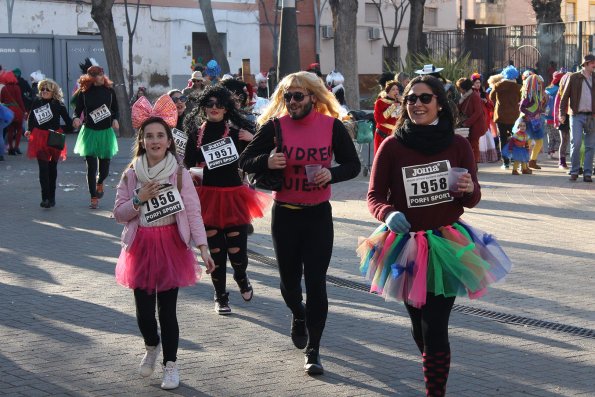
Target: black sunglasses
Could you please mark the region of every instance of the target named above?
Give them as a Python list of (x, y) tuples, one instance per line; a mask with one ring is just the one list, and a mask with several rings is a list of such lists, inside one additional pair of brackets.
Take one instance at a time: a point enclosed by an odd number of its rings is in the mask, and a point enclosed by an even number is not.
[(38, 91), (43, 92), (50, 92), (52, 91), (48, 88), (44, 88), (46, 87), (42, 88)]
[(415, 94), (411, 94), (404, 97), (404, 100), (410, 105), (414, 105), (416, 104), (418, 99), (420, 100), (422, 104), (429, 104), (436, 95), (427, 93), (424, 93), (419, 95), (419, 96)]
[(182, 96), (178, 97), (172, 97), (172, 101), (175, 103), (179, 102), (184, 103), (188, 100), (187, 96)]
[(216, 101), (211, 100), (207, 102), (206, 103), (204, 107), (208, 109), (215, 107), (218, 109), (225, 109), (225, 107), (224, 105), (219, 103)]
[(304, 94), (300, 92), (287, 92), (283, 94), (284, 101), (286, 102), (290, 102), (292, 98), (293, 98), (295, 102), (301, 102), (306, 96), (310, 96), (313, 94)]

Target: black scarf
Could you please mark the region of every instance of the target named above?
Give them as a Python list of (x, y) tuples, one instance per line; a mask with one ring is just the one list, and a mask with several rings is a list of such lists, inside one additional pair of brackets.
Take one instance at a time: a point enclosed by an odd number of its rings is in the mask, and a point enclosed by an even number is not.
[(395, 135), (398, 141), (410, 148), (427, 155), (431, 155), (439, 153), (451, 145), (454, 137), (454, 130), (451, 123), (448, 119), (441, 118), (437, 125), (419, 125), (415, 124), (410, 120), (406, 120), (402, 126), (396, 131)]

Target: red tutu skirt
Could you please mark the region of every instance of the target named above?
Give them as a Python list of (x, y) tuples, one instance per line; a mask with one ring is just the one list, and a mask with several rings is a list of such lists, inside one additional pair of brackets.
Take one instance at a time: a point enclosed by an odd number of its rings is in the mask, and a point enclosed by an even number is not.
[[(37, 128), (33, 128), (28, 139), (27, 157), (31, 159), (37, 159), (45, 161), (52, 161), (56, 162), (59, 160), (65, 161), (67, 152), (67, 148), (66, 144), (62, 150), (57, 149), (47, 146), (49, 131)], [(62, 132), (62, 129), (57, 131)]]
[(252, 189), (246, 185), (231, 187), (222, 187), (206, 186), (202, 185), (196, 187), (200, 199), (202, 216), (205, 226), (215, 227), (221, 229), (233, 226), (250, 224), (254, 218), (260, 218), (264, 216), (264, 210), (272, 203), (272, 197), (265, 193)]
[(150, 293), (166, 291), (178, 287), (184, 287), (193, 285), (201, 278), (201, 269), (192, 250), (181, 240), (176, 223), (171, 225), (154, 227), (139, 227), (132, 245), (128, 252), (123, 248), (117, 262), (115, 273), (117, 282), (121, 285), (133, 289), (140, 288)]

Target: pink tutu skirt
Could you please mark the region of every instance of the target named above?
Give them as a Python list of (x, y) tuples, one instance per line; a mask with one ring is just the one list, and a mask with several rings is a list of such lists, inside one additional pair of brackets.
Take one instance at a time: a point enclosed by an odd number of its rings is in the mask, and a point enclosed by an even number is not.
[(165, 291), (178, 287), (184, 287), (193, 285), (201, 278), (201, 269), (192, 250), (180, 238), (176, 223), (171, 225), (155, 227), (139, 227), (134, 240), (129, 250), (122, 249), (115, 270), (116, 280), (121, 285), (133, 289), (139, 288), (151, 293)]

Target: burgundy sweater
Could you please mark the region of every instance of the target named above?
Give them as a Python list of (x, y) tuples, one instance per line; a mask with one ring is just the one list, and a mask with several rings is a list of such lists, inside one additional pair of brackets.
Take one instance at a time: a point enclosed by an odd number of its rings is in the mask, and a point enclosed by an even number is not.
[[(404, 213), (411, 226), (411, 231), (434, 229), (455, 222), (464, 212), (463, 207), (472, 208), (480, 201), (481, 195), (480, 186), (477, 179), (475, 160), (468, 140), (455, 134), (452, 144), (440, 153), (433, 155), (426, 155), (405, 146), (392, 136), (384, 140), (375, 157), (371, 174), (367, 200), (369, 211), (377, 219), (383, 223), (388, 213), (396, 210)], [(434, 204), (427, 202), (422, 206), (408, 207), (408, 203), (402, 169), (406, 167), (418, 165), (429, 165), (412, 172), (423, 176), (425, 171), (433, 169), (438, 166), (443, 166), (447, 159), (452, 167), (462, 167), (468, 169), (474, 184), (474, 193), (448, 201), (444, 201)], [(445, 193), (438, 192), (432, 197), (440, 200), (444, 200)], [(432, 186), (418, 184), (418, 188), (432, 189)], [(423, 201), (426, 197), (419, 192), (418, 200)], [(441, 190), (438, 183), (436, 189)]]

